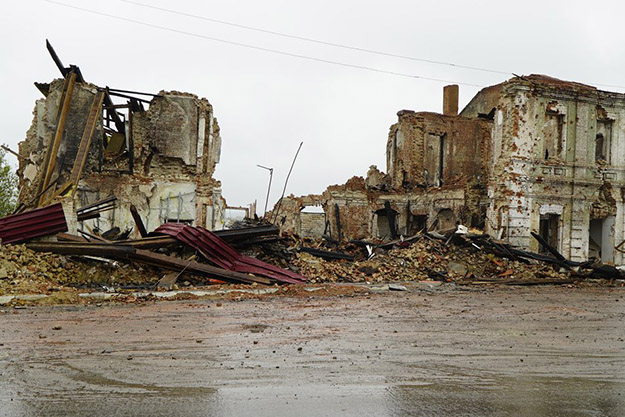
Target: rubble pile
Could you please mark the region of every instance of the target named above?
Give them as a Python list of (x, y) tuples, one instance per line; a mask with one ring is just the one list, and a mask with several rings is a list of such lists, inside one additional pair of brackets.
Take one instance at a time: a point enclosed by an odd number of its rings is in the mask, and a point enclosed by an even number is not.
[(49, 253), (40, 253), (29, 249), (24, 245), (1, 245), (0, 250), (0, 295), (31, 293), (49, 293), (70, 288), (100, 289), (109, 287), (113, 288), (125, 288), (154, 286), (158, 281), (161, 275), (156, 269), (128, 263), (111, 262), (104, 259), (100, 260), (85, 258), (71, 257)]
[[(147, 234), (140, 218), (134, 219), (142, 237), (135, 239), (127, 239), (127, 234), (118, 234), (114, 236), (108, 232), (78, 230), (73, 233), (65, 233), (68, 229), (65, 213), (60, 202), (53, 205), (8, 216), (0, 219), (0, 240), (5, 243), (2, 247), (6, 260), (3, 275), (9, 282), (2, 291), (6, 293), (23, 292), (46, 292), (56, 286), (67, 286), (79, 288), (100, 289), (162, 288), (173, 289), (179, 277), (184, 277), (183, 285), (222, 283), (246, 284), (305, 283), (307, 278), (291, 270), (285, 269), (242, 254), (233, 248), (275, 241), (278, 230), (274, 225), (258, 225), (241, 229), (220, 230), (214, 233), (200, 226), (196, 227), (177, 222), (169, 222), (162, 225), (151, 234)], [(99, 215), (100, 208), (85, 215), (93, 217)], [(115, 203), (115, 197), (103, 200), (109, 205)], [(90, 206), (97, 208), (102, 206), (102, 201)], [(9, 246), (23, 242), (25, 246)], [(69, 262), (66, 257), (80, 262)], [(77, 212), (79, 216), (85, 213)]]
[[(69, 287), (75, 289), (128, 289), (175, 288), (179, 279), (184, 286), (220, 283), (261, 285), (319, 283), (349, 283), (435, 280), (460, 284), (493, 283), (519, 285), (568, 284), (589, 278), (599, 278), (608, 281), (625, 278), (625, 273), (611, 265), (592, 262), (579, 263), (568, 260), (540, 236), (532, 232), (546, 253), (528, 252), (494, 239), (480, 231), (471, 231), (462, 225), (446, 230), (423, 232), (411, 237), (390, 242), (344, 241), (340, 242), (326, 236), (323, 240), (304, 239), (294, 236), (280, 236), (277, 226), (261, 223), (240, 224), (241, 228), (215, 231), (178, 222), (167, 222), (148, 234), (138, 216), (134, 224), (142, 237), (129, 240), (124, 234), (114, 237), (107, 232), (92, 234), (78, 229), (81, 236), (64, 232), (68, 229), (62, 204), (57, 204), (0, 218), (0, 239), (11, 244), (3, 245), (0, 252), (0, 295), (29, 292), (47, 293)], [(105, 204), (114, 204), (114, 199), (108, 198)], [(86, 214), (94, 217), (98, 212)], [(92, 207), (102, 207), (101, 202)], [(11, 245), (22, 242), (26, 245)]]
[(78, 273), (78, 268), (64, 257), (55, 255), (43, 256), (28, 249), (23, 245), (3, 245), (0, 249), (0, 295), (28, 292), (45, 292), (50, 291), (59, 286), (62, 281), (67, 280)]
[[(537, 285), (544, 284), (572, 284), (586, 278), (610, 278), (606, 274), (597, 276), (606, 266), (579, 265), (574, 268), (553, 257), (527, 252), (509, 253), (509, 257), (493, 250), (493, 246), (502, 251), (516, 251), (483, 235), (463, 236), (452, 232), (445, 235), (426, 233), (393, 242), (371, 242), (355, 241), (339, 243), (331, 240), (303, 239), (290, 235), (280, 237), (272, 235), (259, 240), (259, 234), (276, 233), (269, 225), (242, 225), (242, 229), (226, 230), (217, 233), (240, 248), (238, 257), (259, 265), (303, 277), (311, 284), (328, 283), (373, 283), (432, 280), (462, 285), (485, 284)], [(264, 278), (260, 275), (227, 271), (209, 264), (220, 266), (219, 256), (211, 259), (201, 253), (211, 248), (192, 249), (192, 240), (185, 245), (170, 236), (153, 236), (140, 239), (112, 242), (66, 241), (70, 236), (62, 233), (57, 235), (57, 242), (35, 242), (0, 246), (0, 296), (24, 293), (48, 294), (59, 291), (145, 289), (163, 288), (162, 283), (167, 276), (172, 280), (167, 289), (240, 281), (238, 285), (280, 283), (276, 278)], [(155, 250), (136, 249), (148, 246)], [(42, 251), (43, 247), (59, 252)], [(611, 278), (623, 278), (620, 273)]]
[[(528, 263), (499, 256), (472, 246), (435, 239), (425, 235), (420, 235), (412, 242), (398, 242), (394, 244), (371, 243), (371, 256), (365, 247), (359, 247), (352, 244), (339, 245), (338, 253), (352, 255), (355, 260), (328, 260), (303, 252), (297, 252), (297, 247), (303, 244), (292, 239), (290, 264), (309, 279), (310, 283), (355, 282), (377, 282), (434, 280), (462, 284), (479, 282), (508, 283), (537, 283), (558, 280), (567, 283), (570, 279), (570, 273), (550, 264), (536, 261)], [(273, 254), (267, 256), (274, 262), (281, 262), (285, 266), (289, 263), (283, 258), (276, 257), (274, 249)], [(317, 242), (316, 246), (321, 247), (324, 242)], [(309, 240), (306, 244), (314, 243)]]

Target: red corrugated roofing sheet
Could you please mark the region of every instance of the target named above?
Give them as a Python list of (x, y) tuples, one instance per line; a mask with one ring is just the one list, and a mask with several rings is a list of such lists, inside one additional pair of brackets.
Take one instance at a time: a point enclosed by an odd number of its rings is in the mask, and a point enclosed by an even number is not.
[(240, 254), (230, 246), (223, 240), (205, 228), (189, 226), (182, 223), (165, 223), (155, 230), (156, 233), (163, 233), (174, 237), (189, 246), (194, 248), (207, 260), (225, 269), (243, 273), (249, 273), (274, 279), (281, 282), (290, 283), (305, 283), (307, 278), (288, 270), (271, 265), (257, 259)]
[(29, 240), (33, 238), (64, 232), (68, 230), (61, 202), (53, 205), (48, 206), (30, 211), (9, 216), (0, 219), (0, 238), (3, 243), (17, 243)]

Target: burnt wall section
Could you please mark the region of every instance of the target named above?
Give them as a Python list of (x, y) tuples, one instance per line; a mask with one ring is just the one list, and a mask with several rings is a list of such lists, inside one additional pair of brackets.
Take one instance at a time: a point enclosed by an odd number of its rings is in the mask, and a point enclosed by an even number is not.
[[(19, 143), (19, 153), (26, 158), (19, 158), (18, 176), (20, 180), (20, 190), (19, 201), (27, 204), (35, 198), (40, 190), (42, 179), (40, 175), (45, 159), (46, 152), (54, 138), (56, 130), (56, 122), (64, 83), (64, 79), (56, 79), (49, 85), (48, 94), (44, 99), (37, 100), (33, 112), (33, 120), (31, 126), (26, 134), (26, 139)], [(72, 168), (85, 127), (88, 113), (97, 91), (97, 86), (87, 83), (76, 83), (72, 92), (58, 153), (51, 157), (56, 160), (56, 165), (51, 175), (50, 181), (60, 185), (67, 181)], [(85, 171), (97, 169), (98, 151), (98, 141), (93, 141), (91, 145)], [(96, 126), (95, 137), (102, 137), (102, 125), (100, 121)]]

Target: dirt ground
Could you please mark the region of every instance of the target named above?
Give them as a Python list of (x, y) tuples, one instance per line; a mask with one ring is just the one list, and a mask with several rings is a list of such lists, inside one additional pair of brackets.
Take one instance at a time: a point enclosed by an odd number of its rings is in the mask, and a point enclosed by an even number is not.
[(625, 416), (625, 288), (510, 287), (474, 288), (444, 284), (434, 288), (409, 285), (407, 292), (302, 292), (292, 296), (234, 297), (158, 302), (0, 308), (0, 415), (9, 416), (301, 416)]

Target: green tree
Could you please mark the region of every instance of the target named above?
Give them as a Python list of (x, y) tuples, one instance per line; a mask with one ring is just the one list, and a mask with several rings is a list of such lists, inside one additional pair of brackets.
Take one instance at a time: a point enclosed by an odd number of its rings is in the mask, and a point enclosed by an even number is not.
[(17, 190), (18, 180), (17, 176), (5, 160), (5, 151), (0, 147), (0, 218), (10, 214), (14, 211), (17, 201)]

